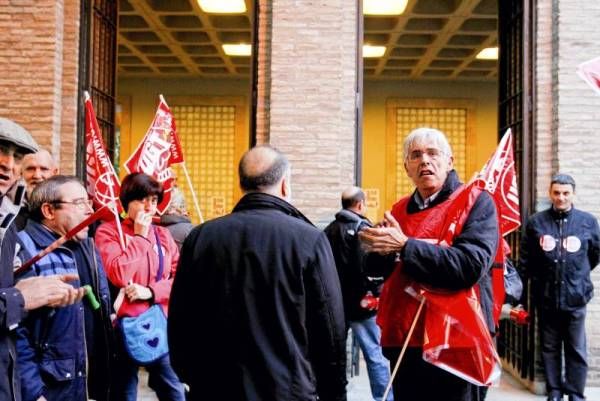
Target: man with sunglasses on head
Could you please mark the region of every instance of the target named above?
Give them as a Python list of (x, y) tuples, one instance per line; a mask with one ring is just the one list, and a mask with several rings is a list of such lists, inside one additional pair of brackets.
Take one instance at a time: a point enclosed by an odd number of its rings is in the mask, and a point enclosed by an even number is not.
[(26, 278), (14, 285), (13, 271), (16, 237), (16, 231), (13, 224), (14, 219), (20, 208), (24, 193), (24, 185), (18, 181), (18, 171), (24, 155), (37, 151), (38, 147), (29, 133), (23, 127), (8, 119), (0, 117), (0, 400), (8, 400), (21, 401), (21, 395), (15, 348), (16, 330), (21, 324), (28, 312), (46, 306), (54, 308), (72, 304), (83, 297), (83, 290), (76, 289), (68, 282), (78, 277), (71, 274), (61, 274), (50, 276)]
[[(17, 349), (22, 392), (25, 401), (34, 400), (84, 401), (89, 399), (107, 401), (109, 396), (110, 384), (109, 376), (110, 366), (112, 327), (110, 320), (110, 302), (107, 281), (100, 258), (85, 226), (70, 240), (41, 259), (24, 273), (23, 277), (52, 275), (66, 273), (80, 276), (73, 282), (76, 287), (90, 286), (94, 296), (99, 302), (99, 308), (89, 298), (62, 309), (44, 308), (30, 314), (18, 331)], [(93, 210), (85, 188), (75, 176), (56, 175), (38, 184), (29, 197), (30, 217), (24, 230), (18, 233), (18, 259), (25, 262), (66, 234), (92, 214)]]

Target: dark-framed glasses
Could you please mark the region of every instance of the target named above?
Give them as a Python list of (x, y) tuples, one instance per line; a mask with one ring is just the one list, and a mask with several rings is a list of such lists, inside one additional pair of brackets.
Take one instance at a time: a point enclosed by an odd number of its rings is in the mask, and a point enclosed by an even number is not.
[(82, 210), (85, 210), (89, 208), (93, 208), (93, 204), (92, 200), (88, 199), (76, 199), (72, 201), (56, 200), (49, 203), (56, 204), (70, 204)]

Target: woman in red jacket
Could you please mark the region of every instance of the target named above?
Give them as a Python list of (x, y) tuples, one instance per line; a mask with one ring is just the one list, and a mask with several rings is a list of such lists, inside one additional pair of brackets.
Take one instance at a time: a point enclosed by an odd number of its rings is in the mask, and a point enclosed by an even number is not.
[[(121, 185), (120, 200), (128, 216), (122, 223), (125, 247), (123, 250), (115, 220), (105, 223), (98, 228), (95, 237), (108, 279), (116, 288), (123, 289), (122, 303), (115, 306), (118, 318), (139, 316), (154, 304), (159, 304), (167, 316), (169, 299), (174, 275), (179, 257), (179, 251), (168, 229), (152, 225), (152, 219), (163, 196), (162, 186), (152, 177), (142, 173), (134, 173), (125, 177)], [(185, 400), (183, 386), (172, 369), (167, 355), (145, 367), (149, 373), (149, 386), (154, 390), (161, 401), (181, 401)], [(125, 351), (123, 340), (119, 335), (118, 342), (118, 359), (116, 377), (115, 400), (135, 401), (137, 397), (138, 373), (139, 366)], [(162, 275), (157, 281), (161, 256), (163, 268)]]

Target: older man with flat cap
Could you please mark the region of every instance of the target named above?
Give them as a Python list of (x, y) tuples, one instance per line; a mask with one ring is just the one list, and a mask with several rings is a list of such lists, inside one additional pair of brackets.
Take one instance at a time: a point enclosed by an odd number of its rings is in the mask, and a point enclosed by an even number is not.
[(19, 210), (25, 191), (18, 174), (20, 164), (25, 154), (36, 152), (39, 148), (32, 137), (23, 127), (8, 119), (0, 117), (0, 400), (21, 400), (19, 376), (16, 368), (16, 355), (15, 346), (16, 330), (28, 311), (44, 306), (59, 307), (74, 303), (82, 298), (84, 289), (76, 289), (67, 282), (77, 277), (70, 275), (59, 275), (28, 278), (14, 285), (13, 274), (13, 262), (15, 254), (16, 233), (12, 223)]

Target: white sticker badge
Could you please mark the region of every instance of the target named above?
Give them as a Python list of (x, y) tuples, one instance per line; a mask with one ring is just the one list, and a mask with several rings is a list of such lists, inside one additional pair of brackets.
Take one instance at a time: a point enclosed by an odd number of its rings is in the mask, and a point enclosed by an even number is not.
[(581, 247), (581, 241), (578, 237), (574, 236), (568, 236), (567, 238), (563, 240), (563, 247), (569, 252), (574, 253), (578, 251)]
[(550, 235), (543, 235), (540, 239), (540, 245), (543, 250), (547, 252), (549, 252), (555, 249), (556, 245), (556, 241), (554, 237)]

